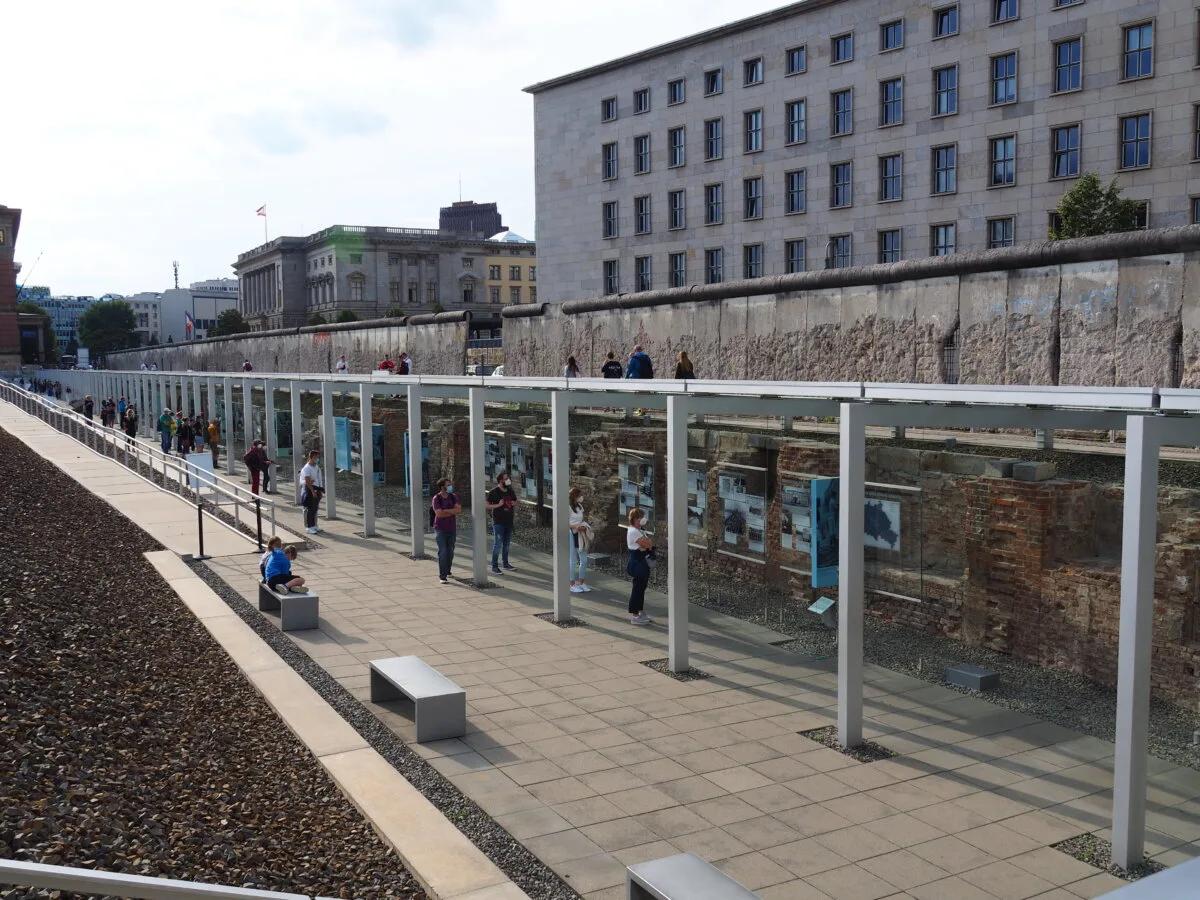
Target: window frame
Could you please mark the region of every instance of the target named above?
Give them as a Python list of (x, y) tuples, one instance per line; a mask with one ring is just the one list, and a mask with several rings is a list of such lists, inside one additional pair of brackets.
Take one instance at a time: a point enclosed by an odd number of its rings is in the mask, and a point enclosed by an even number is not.
[[(987, 218), (985, 223), (986, 245), (986, 249), (998, 249), (1015, 246), (1016, 242), (1016, 215), (1006, 215)], [(1010, 232), (1007, 243), (997, 244), (993, 242), (992, 228), (994, 224), (1007, 222), (1010, 227)]]
[[(652, 255), (648, 255), (634, 256), (635, 272), (635, 284), (634, 288), (635, 292), (649, 291), (653, 289), (653, 267), (652, 263), (653, 259)], [(646, 269), (643, 272), (643, 263)]]
[(1191, 195), (1189, 198), (1189, 212), (1191, 224), (1200, 224), (1200, 195)]
[[(829, 209), (844, 209), (851, 208), (854, 202), (853, 193), (854, 180), (853, 159), (848, 160), (841, 160), (829, 163)], [(836, 170), (844, 166), (849, 168), (845, 169), (849, 176), (845, 182), (839, 182), (835, 177)], [(846, 203), (835, 203), (835, 198), (839, 189), (846, 189)]]
[[(724, 268), (723, 247), (704, 248), (704, 270), (705, 284), (718, 284), (724, 282)], [(717, 277), (713, 279), (712, 274), (715, 269)], [(713, 262), (714, 258), (716, 262), (715, 268)]]
[[(933, 20), (931, 39), (933, 41), (948, 39), (961, 33), (961, 11), (959, 2), (955, 2), (935, 7), (931, 9)], [(954, 14), (954, 30), (939, 34), (938, 29), (939, 16), (952, 10)]]
[[(1151, 168), (1153, 164), (1153, 109), (1135, 111), (1117, 116), (1118, 124), (1117, 135), (1118, 143), (1117, 172), (1138, 171)], [(1147, 162), (1143, 164), (1128, 166), (1123, 165), (1124, 151), (1123, 125), (1126, 120), (1143, 116), (1148, 116), (1149, 126), (1149, 134), (1146, 140), (1147, 144)]]
[[(991, 0), (990, 17), (989, 25), (1000, 25), (1019, 20), (1021, 16), (1020, 5), (1020, 0)], [(1008, 4), (1012, 4), (1014, 10), (1013, 15), (1003, 18), (998, 18), (998, 13), (1002, 4)]]
[[(704, 120), (704, 161), (716, 161), (724, 158), (724, 144), (723, 115)], [(717, 133), (715, 140), (719, 151), (715, 154), (710, 153), (713, 143), (710, 126), (715, 124)]]
[[(742, 270), (743, 274), (743, 278), (747, 279), (764, 277), (765, 273), (765, 256), (763, 243), (759, 242), (755, 242), (742, 245), (743, 253), (743, 266)], [(757, 255), (756, 266), (758, 270), (758, 274), (750, 274), (750, 259), (751, 255)]]
[[(635, 176), (649, 174), (652, 170), (652, 143), (650, 133), (633, 136), (634, 156), (634, 169), (633, 173)], [(638, 145), (644, 140), (644, 152)]]
[[(877, 155), (877, 162), (878, 186), (877, 197), (877, 203), (892, 203), (904, 201), (904, 151), (895, 151), (889, 153)], [(899, 190), (897, 196), (891, 197), (884, 197), (884, 185), (890, 179), (898, 180)], [(899, 171), (893, 175), (885, 175), (884, 169), (886, 162), (893, 159), (899, 160)]]
[[(1052, 41), (1051, 90), (1049, 95), (1053, 96), (1078, 92), (1083, 90), (1084, 84), (1085, 42), (1087, 37), (1082, 33), (1072, 36), (1063, 37)], [(1058, 75), (1060, 67), (1058, 61), (1058, 52), (1059, 46), (1078, 41), (1079, 49), (1079, 60), (1077, 65), (1079, 74), (1079, 86), (1062, 89), (1058, 89)]]
[[(1007, 188), (1016, 186), (1018, 182), (1018, 136), (1016, 132), (995, 135), (988, 135), (988, 178), (987, 189)], [(1011, 173), (1011, 180), (998, 182), (994, 180), (996, 160), (994, 150), (998, 142), (1012, 140)]]
[[(854, 87), (850, 86), (830, 91), (830, 137), (844, 137), (854, 134)], [(839, 113), (837, 109), (835, 98), (843, 94), (849, 97), (849, 104), (848, 109), (845, 113), (849, 118), (849, 128), (841, 132), (836, 129)]]
[[(904, 108), (905, 80), (903, 75), (899, 75), (879, 80), (880, 100), (878, 128), (890, 128), (904, 125)], [(889, 103), (899, 103), (899, 117), (893, 121), (884, 121), (885, 113)], [(894, 83), (899, 83), (899, 99), (888, 100), (884, 94), (885, 86)]]
[[(619, 118), (619, 105), (617, 96), (606, 97), (601, 99), (601, 122), (604, 123), (615, 121)], [(607, 105), (611, 103), (612, 115), (607, 116)]]
[[(650, 112), (652, 108), (650, 88), (649, 85), (633, 90), (634, 101), (633, 102), (633, 115), (642, 115)], [(639, 104), (642, 99), (646, 100), (644, 108), (639, 108)]]
[[(797, 146), (807, 142), (807, 97), (802, 97), (785, 101), (785, 146)], [(801, 135), (798, 139), (792, 140), (792, 129), (793, 125), (791, 114), (793, 107), (798, 104), (803, 113), (801, 117)]]
[[(853, 232), (842, 232), (829, 235), (827, 242), (828, 251), (826, 259), (826, 269), (852, 267), (854, 264)], [(845, 255), (846, 261), (844, 265), (830, 265), (831, 260), (836, 262), (838, 257), (834, 250), (834, 243), (843, 240), (846, 242), (847, 252)]]
[[(680, 188), (668, 191), (668, 231), (687, 229), (687, 212), (686, 189)], [(674, 201), (678, 196), (683, 201), (677, 206)], [(680, 214), (679, 224), (675, 224), (677, 210)]]
[[(988, 78), (989, 97), (988, 108), (1002, 107), (1018, 103), (1020, 95), (1019, 79), (1020, 67), (1020, 56), (1019, 49), (1014, 49), (989, 55)], [(997, 81), (995, 75), (995, 64), (997, 60), (1004, 59), (1012, 56), (1013, 62), (1013, 71), (1011, 77), (1013, 90), (1012, 99), (999, 101), (995, 100), (995, 89)]]
[[(705, 97), (718, 96), (724, 92), (723, 75), (723, 67), (718, 66), (704, 71), (703, 78), (703, 91)], [(711, 76), (715, 76), (716, 89), (710, 90), (709, 88)]]
[(1152, 200), (1148, 199), (1134, 199), (1135, 204), (1139, 207), (1138, 217), (1144, 216), (1145, 222), (1139, 225), (1135, 223), (1134, 230), (1146, 230), (1150, 228), (1150, 221)]
[[(1156, 23), (1156, 17), (1150, 17), (1139, 21), (1121, 24), (1121, 36), (1120, 75), (1117, 83), (1125, 83), (1147, 79), (1155, 77), (1156, 71), (1156, 53), (1158, 45), (1158, 37)], [(1151, 30), (1151, 42), (1149, 58), (1150, 69), (1148, 73), (1131, 76), (1126, 75), (1126, 59), (1130, 52), (1127, 48), (1127, 35), (1133, 29), (1139, 29), (1149, 25)], [(1138, 53), (1143, 52), (1145, 48), (1139, 48)]]
[[(929, 227), (929, 234), (930, 238), (929, 249), (929, 256), (934, 257), (949, 256), (957, 253), (957, 221), (949, 221), (947, 222), (931, 223)], [(944, 229), (947, 228), (953, 229), (953, 251), (946, 253), (940, 253), (934, 252), (936, 247), (938, 246), (936, 238), (939, 229)]]
[[(1062, 123), (1050, 126), (1050, 143), (1049, 154), (1050, 160), (1049, 181), (1064, 181), (1079, 178), (1082, 172), (1082, 121)], [(1076, 146), (1074, 151), (1076, 159), (1075, 171), (1071, 174), (1061, 175), (1056, 175), (1056, 159), (1059, 152), (1056, 148), (1056, 136), (1059, 131), (1071, 128), (1076, 128), (1077, 132)], [(1071, 150), (1063, 151), (1069, 154)]]
[(602, 273), (603, 289), (608, 296), (615, 295), (620, 293), (620, 259), (618, 258), (602, 260)]
[[(686, 165), (686, 125), (679, 125), (668, 129), (668, 158), (667, 169), (682, 167)], [(674, 138), (678, 133), (683, 139), (676, 145)], [(676, 153), (678, 149), (678, 158), (676, 161)]]
[[(906, 18), (902, 16), (899, 18), (880, 23), (879, 42), (879, 54), (896, 52), (905, 48), (906, 38)], [(888, 28), (899, 24), (900, 34), (900, 39), (899, 44), (891, 47), (885, 47), (884, 41)]]
[[(765, 81), (765, 58), (761, 55), (752, 57), (743, 60), (743, 87), (751, 87), (763, 84)], [(757, 80), (752, 80), (748, 79), (752, 72), (752, 67), (757, 67)]]
[[(852, 30), (830, 36), (830, 65), (832, 66), (845, 64), (853, 61), (855, 57), (854, 37), (854, 31)], [(843, 58), (838, 58), (837, 54), (839, 42), (848, 38), (849, 55)]]
[[(667, 81), (667, 106), (676, 106), (681, 105), (686, 102), (686, 77), (679, 77)], [(672, 99), (676, 87), (679, 87), (679, 99)]]
[[(877, 264), (889, 264), (901, 261), (903, 258), (903, 228), (888, 228), (877, 230)], [(891, 235), (893, 234), (897, 236), (897, 245), (894, 250), (895, 255), (895, 259), (884, 259), (885, 252), (883, 241), (884, 235)]]
[(1200, 102), (1193, 103), (1192, 130), (1192, 162), (1200, 162)]
[[(931, 113), (930, 118), (943, 118), (958, 115), (958, 101), (960, 66), (957, 62), (931, 68), (933, 94), (931, 104)], [(954, 83), (952, 88), (947, 89), (946, 94), (953, 97), (953, 109), (943, 112), (938, 111), (938, 102), (939, 96), (942, 92), (938, 85), (938, 75), (943, 72), (954, 72)]]
[[(761, 220), (765, 214), (765, 184), (763, 175), (757, 175), (743, 178), (743, 212), (742, 221), (748, 221)], [(752, 188), (757, 185), (757, 194), (752, 193)], [(752, 212), (752, 207), (757, 209), (756, 213)]]
[[(712, 182), (704, 184), (704, 226), (721, 226), (724, 222), (724, 211), (723, 182)], [(713, 205), (711, 189), (717, 188), (716, 207), (719, 213), (715, 218), (710, 215)]]
[[(602, 143), (602, 158), (601, 162), (602, 174), (602, 181), (613, 181), (618, 179), (619, 175), (619, 142), (614, 141)], [(608, 151), (612, 149), (611, 162), (611, 174), (608, 174), (610, 160), (608, 156)]]
[[(807, 242), (806, 238), (792, 238), (784, 241), (784, 262), (785, 274), (795, 274), (801, 272), (807, 271)], [(794, 256), (792, 250), (798, 244), (801, 251), (799, 258), (801, 264), (800, 268), (793, 267)]]
[[(957, 194), (957, 156), (958, 144), (956, 141), (930, 146), (930, 172), (931, 176), (930, 191), (930, 196), (947, 196)], [(949, 190), (940, 191), (936, 190), (938, 170), (937, 165), (937, 151), (947, 149), (953, 150), (954, 164), (951, 170), (953, 174), (954, 187)]]
[[(764, 110), (761, 106), (753, 109), (743, 110), (743, 155), (753, 154), (763, 152), (765, 147), (765, 133)], [(752, 129), (750, 124), (752, 117), (756, 117), (757, 127)], [(756, 146), (751, 146), (753, 135)]]
[[(651, 194), (638, 195), (633, 198), (634, 206), (634, 235), (640, 235), (653, 234), (652, 217), (652, 205)], [(643, 229), (643, 218), (646, 222)]]
[[(671, 288), (681, 288), (687, 286), (687, 251), (676, 251), (668, 254), (668, 286)], [(676, 261), (682, 261), (682, 267), (676, 267)]]
[[(614, 239), (620, 237), (619, 220), (619, 201), (615, 200), (606, 200), (602, 202), (602, 237), (606, 240)], [(611, 233), (608, 227), (611, 220), (612, 226)], [(612, 216), (608, 216), (611, 208)]]
[[(804, 215), (807, 211), (807, 166), (796, 169), (788, 170), (784, 172), (785, 215)], [(788, 181), (792, 176), (797, 176), (800, 183), (800, 188), (796, 191)], [(798, 194), (802, 200), (797, 209), (792, 206), (792, 198)]]
[[(785, 77), (803, 74), (807, 73), (807, 43), (792, 46), (785, 49)], [(792, 53), (800, 53), (802, 60), (802, 65), (798, 68), (793, 68), (792, 63)]]

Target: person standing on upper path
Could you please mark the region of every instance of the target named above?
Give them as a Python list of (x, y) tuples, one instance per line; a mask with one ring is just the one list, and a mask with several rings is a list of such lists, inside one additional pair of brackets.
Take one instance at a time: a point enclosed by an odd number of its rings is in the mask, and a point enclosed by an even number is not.
[(385, 354), (384, 359), (376, 366), (377, 370), (386, 372), (389, 374), (395, 374), (396, 367), (396, 363), (391, 359), (390, 354)]
[(305, 508), (304, 522), (308, 533), (315, 534), (320, 530), (317, 526), (317, 514), (324, 491), (323, 474), (319, 465), (320, 452), (314, 449), (308, 452), (307, 461), (298, 474), (298, 503)]
[(693, 365), (686, 352), (681, 350), (677, 356), (677, 363), (674, 377), (677, 380), (686, 380), (696, 378)]
[(249, 372), (254, 370), (254, 367), (250, 361), (246, 359), (243, 364), (242, 369), (243, 372)]
[(569, 526), (571, 542), (569, 546), (569, 571), (571, 579), (570, 593), (590, 592), (592, 588), (586, 584), (586, 575), (588, 558), (587, 552), (593, 536), (592, 528), (586, 521), (582, 499), (583, 493), (579, 486), (571, 489), (568, 496), (569, 510)]
[(182, 415), (181, 410), (177, 419), (177, 447), (180, 456), (186, 458), (193, 448), (193, 429), (191, 421), (188, 417)]
[(602, 365), (601, 370), (602, 377), (608, 379), (618, 379), (623, 378), (625, 374), (622, 364), (615, 358), (615, 354), (610, 350), (607, 354), (606, 362)]
[(207, 438), (212, 459), (212, 464), (214, 472), (218, 469), (220, 433), (220, 427), (217, 419), (213, 418), (209, 423), (207, 429)]
[(509, 562), (509, 550), (515, 522), (515, 508), (517, 504), (517, 497), (511, 485), (511, 480), (508, 472), (500, 472), (497, 476), (497, 486), (486, 494), (485, 507), (493, 514), (493, 540), (491, 570), (493, 574), (501, 574), (500, 561), (502, 555), (504, 570), (516, 570)]
[(652, 624), (653, 620), (644, 613), (645, 592), (650, 578), (650, 560), (654, 555), (654, 543), (644, 529), (646, 516), (642, 509), (635, 507), (628, 513), (627, 547), (629, 552), (627, 572), (633, 580), (628, 608), (631, 624), (640, 625)]
[(654, 379), (653, 361), (640, 344), (635, 346), (627, 364), (625, 377), (629, 379)]
[(156, 430), (159, 434), (162, 452), (165, 454), (170, 453), (172, 436), (174, 429), (174, 420), (169, 410), (164, 410), (160, 416), (157, 422)]
[(402, 351), (399, 358), (399, 363), (395, 374), (404, 376), (413, 375), (413, 363), (412, 359), (408, 353)]
[(335, 367), (336, 374), (341, 375), (346, 375), (349, 371), (349, 367), (344, 354), (340, 354)]
[(127, 437), (127, 442), (132, 443), (136, 437), (138, 425), (138, 417), (136, 407), (131, 404), (126, 409), (123, 419), (123, 425), (124, 431)]
[(118, 423), (123, 422), (126, 409), (129, 407), (125, 396), (120, 396), (116, 407)]
[(90, 394), (85, 396), (83, 403), (83, 412), (89, 422), (93, 421), (94, 411), (94, 400)]
[(568, 356), (568, 357), (563, 370), (563, 377), (568, 378), (576, 378), (580, 377), (580, 371), (574, 356)]
[(460, 500), (454, 492), (454, 487), (449, 479), (443, 478), (437, 482), (438, 491), (432, 499), (430, 513), (438, 550), (439, 579), (442, 584), (447, 584), (450, 576), (456, 544), (456, 518), (462, 511)]

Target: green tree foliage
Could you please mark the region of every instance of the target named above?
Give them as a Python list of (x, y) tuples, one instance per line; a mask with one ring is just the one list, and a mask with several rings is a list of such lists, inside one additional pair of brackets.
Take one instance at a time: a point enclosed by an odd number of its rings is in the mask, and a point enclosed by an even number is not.
[(328, 324), (327, 321), (321, 313), (315, 313), (311, 315), (307, 321), (307, 325), (312, 326), (318, 326)]
[(358, 315), (351, 310), (343, 310), (337, 313), (335, 320), (336, 323), (346, 323), (359, 321)]
[(128, 303), (122, 300), (96, 302), (90, 305), (80, 317), (78, 324), (79, 343), (93, 352), (102, 354), (108, 352), (136, 347), (139, 343), (139, 338), (135, 331), (135, 317), (132, 309)]
[(431, 307), (431, 311), (436, 314), (444, 312), (445, 308), (443, 306), (440, 302), (435, 301)]
[(236, 309), (226, 309), (219, 314), (212, 329), (208, 332), (208, 337), (216, 337), (232, 335), (249, 332), (251, 327), (245, 321), (241, 313)]
[(403, 307), (399, 306), (393, 306), (388, 308), (385, 314), (387, 318), (404, 318), (407, 314)]
[(1054, 240), (1093, 236), (1133, 230), (1137, 227), (1137, 219), (1139, 204), (1135, 201), (1121, 197), (1121, 190), (1113, 179), (1105, 189), (1096, 174), (1088, 172), (1084, 174), (1060, 200), (1057, 210), (1059, 219), (1051, 225), (1049, 237)]

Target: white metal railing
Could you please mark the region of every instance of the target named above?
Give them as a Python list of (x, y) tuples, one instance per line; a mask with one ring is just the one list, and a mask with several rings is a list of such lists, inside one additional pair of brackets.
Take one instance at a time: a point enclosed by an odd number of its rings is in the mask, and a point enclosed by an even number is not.
[(85, 894), (149, 900), (184, 900), (214, 898), (257, 900), (313, 900), (313, 895), (279, 892), (96, 870), (7, 859), (0, 859), (0, 884)]
[[(184, 459), (173, 457), (154, 446), (118, 430), (100, 425), (68, 406), (9, 382), (0, 381), (0, 396), (95, 451), (113, 459), (157, 488), (176, 495), (197, 507), (199, 557), (203, 557), (203, 516), (206, 491), (209, 495), (208, 502), (215, 514), (231, 507), (235, 525), (215, 515), (211, 518), (222, 526), (240, 535), (243, 511), (247, 517), (247, 525), (254, 525), (260, 550), (263, 544), (262, 534), (263, 516), (267, 515), (272, 535), (276, 529), (276, 505), (274, 501), (256, 494), (249, 488)], [(162, 471), (162, 485), (141, 473), (143, 462), (151, 473)], [(185, 490), (191, 490), (195, 500), (185, 497)]]

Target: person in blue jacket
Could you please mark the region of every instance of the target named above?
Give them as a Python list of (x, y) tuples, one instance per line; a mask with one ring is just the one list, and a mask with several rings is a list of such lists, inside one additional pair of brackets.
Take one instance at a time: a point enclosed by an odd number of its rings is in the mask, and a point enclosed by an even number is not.
[(626, 369), (626, 379), (649, 379), (654, 377), (652, 361), (641, 345), (635, 345), (634, 350), (629, 359)]
[(305, 582), (304, 578), (294, 575), (291, 570), (291, 563), (297, 558), (297, 550), (292, 544), (282, 550), (278, 549), (273, 550), (267, 561), (265, 569), (266, 583), (273, 589), (277, 590), (282, 586), (285, 590), (301, 590)]

